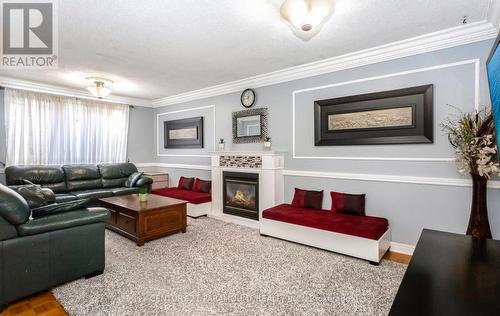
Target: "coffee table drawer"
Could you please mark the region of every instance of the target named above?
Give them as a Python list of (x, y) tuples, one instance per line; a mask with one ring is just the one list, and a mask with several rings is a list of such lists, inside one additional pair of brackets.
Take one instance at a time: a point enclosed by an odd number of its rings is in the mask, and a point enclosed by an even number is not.
[(110, 218), (107, 223), (110, 224), (116, 224), (116, 218), (117, 212), (113, 210), (109, 209), (107, 210), (109, 211), (111, 215)]
[(132, 234), (136, 234), (136, 222), (135, 218), (126, 214), (122, 213), (117, 213), (116, 216), (116, 225), (123, 230)]
[(177, 210), (168, 210), (164, 211), (146, 215), (144, 219), (145, 223), (144, 229), (146, 233), (159, 233), (171, 231), (183, 228), (185, 224), (185, 215)]

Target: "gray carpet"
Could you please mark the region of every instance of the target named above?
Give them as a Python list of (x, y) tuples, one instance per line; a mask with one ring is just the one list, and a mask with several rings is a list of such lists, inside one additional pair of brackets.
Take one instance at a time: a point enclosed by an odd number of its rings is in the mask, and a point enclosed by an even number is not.
[(406, 268), (404, 265), (384, 260), (379, 266), (372, 266), (368, 262), (268, 237), (261, 237), (256, 230), (207, 218), (189, 221), (187, 233), (173, 235), (147, 243), (142, 247), (136, 247), (135, 243), (112, 232), (106, 230), (106, 268), (103, 275), (88, 280), (82, 279), (54, 289), (53, 293), (71, 315), (314, 315), (387, 315)]

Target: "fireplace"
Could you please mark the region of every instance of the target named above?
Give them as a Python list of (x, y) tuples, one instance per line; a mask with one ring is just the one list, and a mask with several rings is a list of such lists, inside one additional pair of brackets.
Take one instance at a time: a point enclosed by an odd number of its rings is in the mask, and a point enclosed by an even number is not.
[(242, 217), (257, 220), (259, 220), (259, 175), (255, 173), (235, 172), (231, 172), (223, 171), (223, 213)]

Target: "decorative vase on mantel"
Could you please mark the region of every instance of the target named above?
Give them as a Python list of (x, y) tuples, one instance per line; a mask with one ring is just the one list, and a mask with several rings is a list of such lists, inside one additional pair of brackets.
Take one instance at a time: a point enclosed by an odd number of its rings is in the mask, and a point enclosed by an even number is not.
[(471, 212), (468, 226), (466, 234), (481, 238), (492, 238), (488, 217), (487, 210), (487, 184), (488, 178), (475, 174), (471, 173), (472, 179), (472, 199)]
[(455, 149), (457, 166), (460, 173), (465, 174), (469, 173), (472, 178), (472, 199), (470, 216), (466, 234), (474, 237), (483, 238), (492, 238), (487, 211), (487, 182), (490, 177), (496, 175), (500, 175), (500, 166), (498, 160), (498, 149), (493, 116), (490, 109), (484, 108), (484, 111), (477, 111), (470, 113), (461, 113), (453, 118), (447, 120), (441, 124), (443, 130), (447, 134), (449, 142)]

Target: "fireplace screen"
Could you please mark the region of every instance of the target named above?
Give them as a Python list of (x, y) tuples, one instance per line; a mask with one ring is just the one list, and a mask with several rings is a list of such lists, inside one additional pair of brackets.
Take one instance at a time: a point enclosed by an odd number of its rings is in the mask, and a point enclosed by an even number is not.
[(231, 172), (223, 172), (224, 182), (223, 192), (224, 200), (224, 213), (259, 220), (258, 193), (258, 174)]

